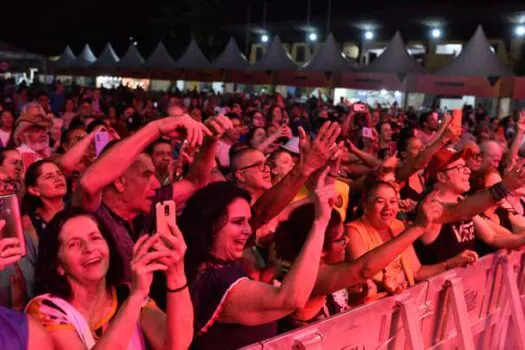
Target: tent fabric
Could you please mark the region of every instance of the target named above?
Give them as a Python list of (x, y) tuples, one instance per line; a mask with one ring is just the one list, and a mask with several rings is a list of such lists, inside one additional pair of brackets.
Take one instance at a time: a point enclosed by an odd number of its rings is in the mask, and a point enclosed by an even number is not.
[(369, 73), (387, 73), (404, 75), (425, 73), (426, 71), (407, 51), (405, 42), (398, 30), (395, 34), (382, 54), (367, 66), (364, 67), (359, 71)]
[(125, 54), (121, 58), (117, 65), (118, 67), (125, 68), (139, 68), (144, 64), (144, 60), (137, 48), (132, 42)]
[(271, 44), (266, 53), (263, 57), (252, 66), (252, 69), (257, 70), (277, 71), (278, 70), (294, 71), (297, 69), (297, 65), (293, 61), (291, 57), (282, 45), (281, 38), (277, 35)]
[(226, 47), (213, 63), (213, 67), (217, 69), (244, 69), (249, 67), (249, 63), (244, 55), (240, 50), (237, 45), (233, 37), (229, 41)]
[(3, 60), (45, 60), (44, 56), (32, 53), (18, 47), (17, 46), (0, 41), (0, 59)]
[(55, 66), (59, 68), (67, 68), (71, 66), (76, 59), (75, 55), (74, 54), (69, 46), (67, 46), (64, 51), (56, 62), (54, 62)]
[(458, 57), (457, 57), (449, 64), (436, 72), (437, 75), (458, 76), (483, 76), (487, 77), (508, 76), (513, 76), (512, 71), (501, 62), (501, 61), (491, 49), (491, 46), (487, 39), (481, 26), (478, 26), (475, 33)]
[(112, 68), (116, 67), (118, 62), (119, 62), (119, 58), (115, 52), (111, 44), (107, 43), (104, 49), (96, 61), (93, 63), (93, 67), (100, 68)]
[(177, 68), (188, 69), (204, 69), (211, 68), (210, 62), (205, 56), (202, 52), (197, 43), (193, 38), (185, 51), (182, 55), (176, 62)]
[(175, 60), (171, 57), (163, 43), (159, 42), (155, 49), (145, 63), (144, 66), (148, 68), (157, 69), (167, 69), (174, 68), (176, 64)]
[(318, 51), (314, 55), (310, 62), (309, 62), (301, 69), (305, 71), (330, 72), (339, 72), (353, 70), (355, 67), (345, 58), (343, 53), (339, 49), (332, 33), (330, 33), (326, 41)]
[(96, 61), (96, 58), (88, 44), (86, 44), (81, 53), (77, 56), (76, 61), (72, 62), (71, 66), (84, 68), (88, 66), (89, 66)]

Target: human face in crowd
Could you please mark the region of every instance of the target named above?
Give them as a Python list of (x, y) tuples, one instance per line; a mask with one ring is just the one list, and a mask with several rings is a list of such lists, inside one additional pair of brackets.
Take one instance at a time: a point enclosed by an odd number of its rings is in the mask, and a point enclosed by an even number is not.
[(225, 135), (229, 140), (233, 142), (237, 142), (240, 138), (243, 130), (243, 126), (242, 122), (238, 119), (236, 118), (232, 118), (231, 120), (233, 127), (230, 129), (226, 131)]
[(80, 107), (78, 112), (79, 116), (86, 118), (92, 116), (92, 107), (90, 103), (88, 102), (83, 102)]
[(240, 117), (241, 115), (242, 117), (242, 110), (239, 104), (233, 104), (231, 110), (231, 112), (235, 114)]
[(45, 128), (36, 125), (32, 125), (25, 130), (22, 134), (22, 141), (33, 150), (37, 152), (40, 152), (44, 150), (49, 147), (49, 136)]
[(124, 109), (123, 114), (124, 120), (130, 117), (135, 113), (135, 109), (132, 107), (128, 107)]
[(21, 154), (16, 150), (10, 150), (4, 152), (4, 160), (2, 164), (0, 164), (0, 172), (6, 176), (8, 180), (19, 181), (21, 180), (23, 169), (23, 163)]
[(470, 190), (470, 182), (469, 182), (471, 171), (466, 165), (465, 159), (458, 159), (448, 165), (438, 173), (438, 180), (442, 189), (447, 190), (455, 194), (460, 195), (464, 194)]
[(409, 159), (413, 159), (420, 153), (423, 148), (423, 145), (419, 138), (415, 137), (411, 137), (407, 142), (407, 158)]
[(211, 253), (215, 257), (227, 261), (235, 261), (241, 259), (247, 242), (252, 233), (252, 230), (250, 225), (251, 213), (251, 209), (250, 205), (245, 199), (237, 198), (227, 207), (227, 221), (219, 230), (216, 234)]
[(28, 186), (28, 192), (35, 196), (48, 199), (61, 198), (65, 196), (67, 191), (66, 180), (62, 172), (56, 164), (50, 163), (43, 163), (39, 170), (40, 174), (37, 179), (35, 186)]
[(168, 171), (169, 166), (172, 159), (172, 150), (170, 144), (166, 143), (159, 143), (154, 146), (152, 156), (152, 160), (155, 168), (157, 172), (164, 173)]
[(262, 143), (266, 138), (266, 132), (264, 128), (256, 128), (250, 141), (251, 146), (254, 147), (255, 147)]
[(49, 111), (50, 110), (49, 97), (45, 95), (43, 95), (38, 97), (38, 102), (42, 107), (45, 111)]
[(269, 190), (272, 186), (270, 170), (267, 159), (262, 152), (255, 150), (253, 152), (249, 152), (240, 157), (238, 161), (238, 165), (236, 168), (242, 170), (236, 170), (238, 182), (248, 191)]
[(348, 241), (347, 237), (344, 233), (344, 228), (343, 223), (339, 223), (335, 225), (331, 225), (327, 228), (326, 237), (327, 242), (323, 251), (323, 262), (327, 264), (336, 264), (344, 262), (346, 257), (346, 248)]
[(468, 146), (472, 149), (473, 153), (471, 157), (467, 159), (467, 167), (473, 171), (478, 171), (481, 169), (482, 159), (483, 161), (483, 156), (477, 144), (472, 144), (474, 145)]
[(379, 135), (382, 141), (384, 142), (388, 142), (392, 141), (392, 129), (390, 124), (388, 123), (382, 123), (380, 129), (380, 133)]
[(280, 107), (276, 106), (272, 109), (271, 121), (272, 120), (271, 124), (274, 126), (278, 127), (282, 125), (283, 121), (282, 111)]
[(55, 140), (60, 140), (60, 136), (62, 132), (62, 128), (64, 123), (63, 119), (59, 118), (53, 118), (53, 124), (50, 130), (51, 135), (54, 141)]
[(65, 112), (74, 112), (75, 106), (75, 104), (73, 100), (71, 99), (67, 99), (65, 103)]
[(279, 181), (292, 170), (295, 165), (293, 157), (287, 152), (281, 152), (273, 159), (271, 172), (274, 178), (274, 180)]
[(381, 230), (388, 229), (396, 218), (399, 210), (399, 197), (397, 192), (391, 187), (387, 185), (380, 185), (371, 191), (365, 201), (364, 206), (364, 212), (366, 217), (374, 228)]
[(14, 118), (12, 112), (8, 110), (4, 110), (0, 115), (0, 125), (2, 129), (10, 131), (12, 130), (14, 122)]
[(97, 284), (104, 280), (108, 271), (110, 258), (109, 247), (98, 226), (92, 218), (87, 216), (79, 216), (70, 219), (64, 224), (59, 234), (60, 246), (58, 252), (58, 273), (66, 277), (69, 281), (83, 285)]
[(486, 170), (495, 170), (499, 167), (503, 154), (502, 148), (496, 143), (491, 142), (483, 146), (483, 158), (481, 166), (481, 169)]
[(130, 167), (122, 177), (123, 185), (118, 187), (121, 194), (121, 199), (129, 209), (131, 211), (137, 212), (139, 214), (146, 214), (150, 213), (153, 200), (157, 190), (161, 187), (159, 182), (155, 175), (155, 168), (151, 157), (146, 154), (141, 154)]
[(252, 127), (256, 127), (263, 128), (266, 126), (266, 121), (262, 113), (258, 112), (255, 112), (252, 117)]
[(434, 131), (438, 130), (439, 126), (438, 119), (438, 114), (434, 112), (429, 115), (427, 119), (427, 123), (426, 125), (429, 130)]

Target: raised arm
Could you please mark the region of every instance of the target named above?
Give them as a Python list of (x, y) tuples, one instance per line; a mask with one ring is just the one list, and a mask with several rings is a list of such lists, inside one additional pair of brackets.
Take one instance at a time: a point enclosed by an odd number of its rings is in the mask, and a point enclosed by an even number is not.
[(276, 132), (268, 136), (263, 142), (256, 146), (257, 149), (264, 153), (266, 149), (278, 139), (282, 136), (292, 137), (292, 133), (290, 129), (287, 125), (283, 124)]
[(382, 162), (374, 156), (357, 148), (351, 141), (347, 139), (346, 143), (350, 152), (356, 156), (369, 166), (373, 168), (381, 166)]
[(199, 189), (205, 186), (210, 180), (215, 163), (215, 157), (218, 141), (227, 130), (232, 128), (232, 124), (229, 118), (222, 116), (217, 116), (206, 119), (205, 125), (213, 135), (205, 138), (195, 159), (191, 165), (188, 176), (180, 181), (173, 182), (173, 198), (177, 205), (180, 206)]
[(90, 211), (95, 211), (100, 206), (102, 189), (123, 175), (139, 154), (152, 142), (161, 136), (180, 137), (185, 130), (191, 144), (198, 144), (202, 142), (203, 134), (204, 131), (209, 132), (203, 125), (195, 121), (188, 116), (181, 117), (169, 117), (149, 123), (135, 134), (121, 141), (90, 166), (86, 170), (80, 179), (74, 198), (75, 205), (79, 205)]
[[(358, 251), (354, 256), (357, 258), (353, 261), (335, 265), (325, 265), (320, 268), (318, 276), (313, 293), (314, 297), (328, 294), (344, 288), (350, 287), (360, 283), (364, 283), (367, 279), (371, 279), (406, 249), (418, 238), (424, 233), (426, 229), (433, 221), (441, 216), (442, 207), (439, 203), (434, 201), (432, 196), (428, 196), (421, 206), (418, 216), (414, 225), (407, 228), (400, 234), (383, 244), (361, 255)], [(359, 237), (358, 233), (354, 232), (350, 228), (346, 236), (353, 237)]]
[(505, 228), (479, 216), (475, 216), (473, 219), (476, 231), (476, 236), (492, 247), (498, 249), (514, 249), (519, 248), (525, 244), (525, 232), (521, 232), (516, 234), (513, 234)]
[(249, 280), (241, 280), (231, 291), (223, 312), (219, 316), (220, 321), (226, 323), (239, 323), (245, 325), (258, 325), (277, 320), (299, 308), (303, 307), (308, 300), (315, 282), (320, 264), (320, 258), (326, 230), (332, 209), (328, 201), (335, 196), (335, 187), (331, 185), (324, 185), (326, 176), (329, 169), (327, 168), (320, 177), (315, 192), (316, 209), (314, 222), (303, 247), (299, 255), (286, 275), (281, 285), (277, 287), (260, 282)]
[(525, 110), (521, 110), (519, 120), (516, 125), (516, 134), (512, 143), (505, 159), (505, 165), (508, 166), (512, 165), (517, 157), (522, 142), (523, 136), (525, 133)]
[(58, 157), (56, 160), (57, 165), (60, 167), (66, 176), (70, 176), (78, 165), (82, 160), (86, 154), (90, 145), (92, 145), (97, 132), (104, 128), (100, 126), (90, 133), (67, 151), (66, 153)]
[(277, 184), (263, 194), (252, 207), (253, 216), (251, 224), (254, 231), (255, 231), (280, 213), (294, 198), (311, 174), (325, 165), (332, 156), (337, 151), (338, 147), (336, 140), (340, 133), (340, 126), (336, 123), (326, 122), (320, 129), (316, 138), (309, 144), (305, 133), (303, 129), (299, 128), (301, 154), (301, 158), (294, 168)]

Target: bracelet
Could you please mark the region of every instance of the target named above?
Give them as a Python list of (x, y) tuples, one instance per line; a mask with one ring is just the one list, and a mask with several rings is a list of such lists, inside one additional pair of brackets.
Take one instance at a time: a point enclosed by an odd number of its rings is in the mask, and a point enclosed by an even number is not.
[(494, 201), (498, 202), (506, 198), (509, 194), (509, 192), (502, 182), (500, 182), (490, 187), (489, 190), (494, 200)]
[(179, 288), (173, 289), (166, 288), (166, 291), (169, 293), (177, 293), (187, 288), (188, 286), (188, 282), (186, 282), (183, 286)]

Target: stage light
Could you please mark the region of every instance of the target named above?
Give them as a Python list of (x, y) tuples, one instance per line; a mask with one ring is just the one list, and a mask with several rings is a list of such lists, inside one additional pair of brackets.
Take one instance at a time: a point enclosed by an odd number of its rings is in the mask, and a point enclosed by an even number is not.
[(311, 32), (308, 37), (310, 41), (314, 42), (317, 41), (318, 38), (316, 33), (315, 32)]
[(261, 41), (264, 43), (267, 43), (269, 40), (269, 36), (267, 34), (263, 34), (261, 37)]
[(523, 25), (518, 25), (515, 29), (515, 34), (520, 37), (521, 37), (525, 35), (525, 26)]
[(434, 28), (436, 29), (432, 29), (431, 34), (432, 38), (437, 39), (441, 37), (442, 33), (440, 29)]
[(364, 34), (364, 38), (367, 40), (372, 40), (374, 37), (374, 33), (371, 31), (366, 31)]

